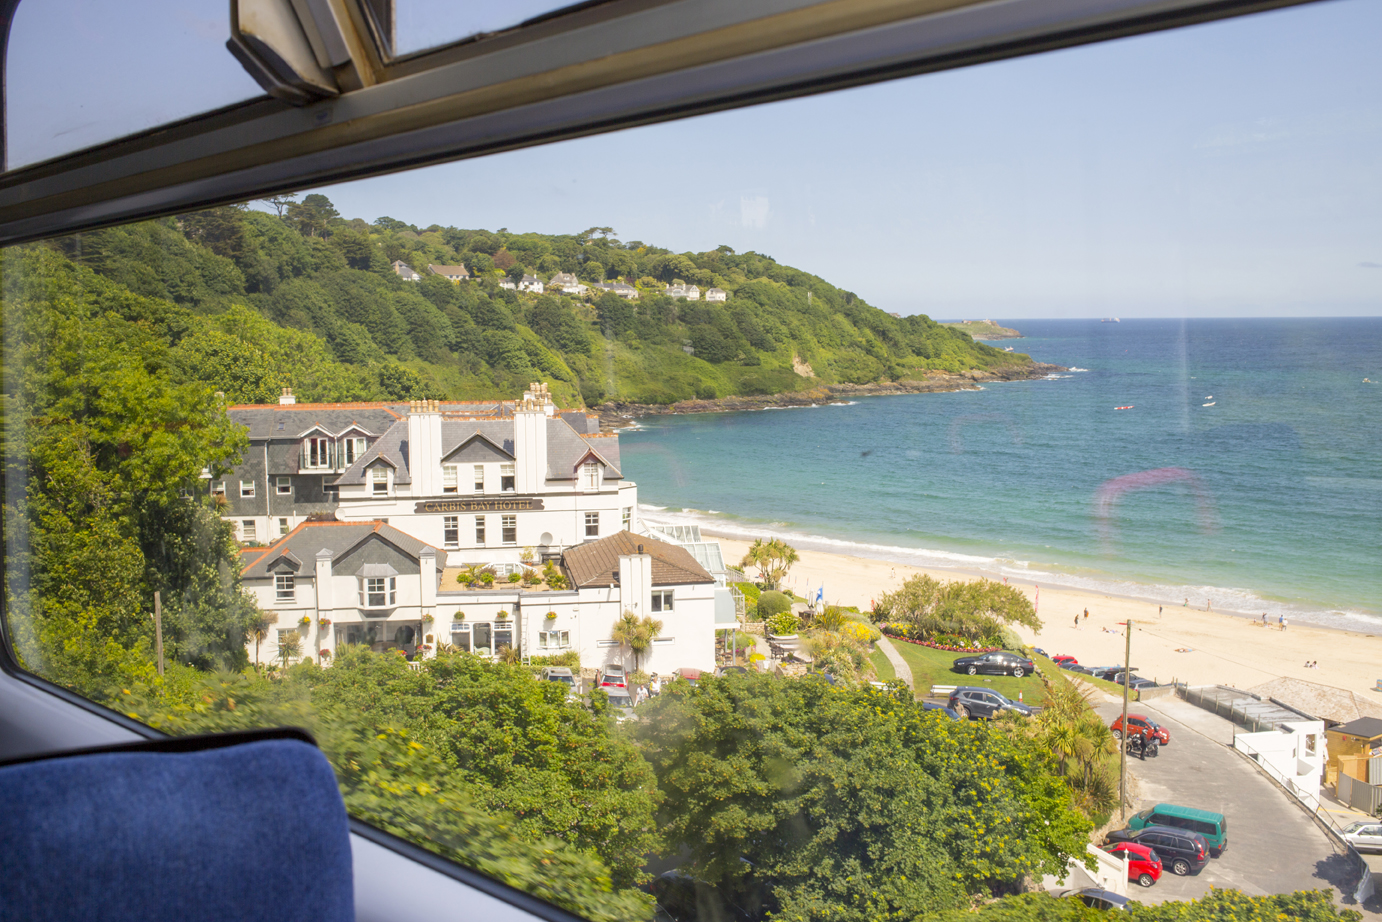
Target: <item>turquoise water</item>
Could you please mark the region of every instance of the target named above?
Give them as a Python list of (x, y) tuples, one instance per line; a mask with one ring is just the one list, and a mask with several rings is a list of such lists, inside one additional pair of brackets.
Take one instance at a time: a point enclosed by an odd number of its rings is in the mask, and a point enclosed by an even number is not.
[(979, 391), (869, 398), (814, 408), (650, 418), (621, 438), (624, 474), (638, 482), (645, 516), (654, 521), (699, 521), (725, 534), (780, 534), (803, 546), (919, 564), (977, 570), (1182, 604), (1277, 615), (1382, 633), (1382, 385), (1363, 382), (1382, 380), (1382, 318), (1220, 320), (1012, 321), (1027, 338), (1000, 343), (1072, 370), (1043, 380), (990, 384)]

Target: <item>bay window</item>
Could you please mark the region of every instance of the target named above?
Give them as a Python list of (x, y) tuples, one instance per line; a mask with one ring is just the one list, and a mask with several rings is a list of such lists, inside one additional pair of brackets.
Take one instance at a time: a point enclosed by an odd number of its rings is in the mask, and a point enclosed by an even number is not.
[(360, 603), (362, 608), (384, 608), (396, 606), (396, 577), (369, 577), (361, 580)]

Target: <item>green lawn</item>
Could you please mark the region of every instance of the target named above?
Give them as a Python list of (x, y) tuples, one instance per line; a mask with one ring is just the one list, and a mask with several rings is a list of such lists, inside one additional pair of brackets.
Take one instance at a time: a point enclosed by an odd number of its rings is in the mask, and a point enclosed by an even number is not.
[(869, 658), (875, 670), (877, 681), (888, 682), (896, 678), (896, 672), (891, 662), (881, 650), (875, 649), (870, 654)]
[[(952, 671), (951, 662), (963, 654), (924, 647), (895, 639), (892, 644), (912, 670), (915, 689), (919, 697), (926, 697), (932, 685), (966, 685), (989, 688), (1016, 701), (1021, 693), (1023, 703), (1039, 705), (1045, 700), (1044, 685), (1037, 676), (1025, 676), (1019, 679), (1009, 676), (972, 676)], [(1047, 662), (1040, 662), (1043, 671), (1055, 668)]]

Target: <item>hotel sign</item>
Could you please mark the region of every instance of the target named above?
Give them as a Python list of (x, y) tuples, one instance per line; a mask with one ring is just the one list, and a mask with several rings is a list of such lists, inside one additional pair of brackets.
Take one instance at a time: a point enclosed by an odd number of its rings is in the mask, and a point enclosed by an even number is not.
[(502, 498), (449, 499), (421, 501), (415, 504), (415, 514), (492, 512), (535, 511), (544, 509), (543, 499), (536, 497), (506, 497)]

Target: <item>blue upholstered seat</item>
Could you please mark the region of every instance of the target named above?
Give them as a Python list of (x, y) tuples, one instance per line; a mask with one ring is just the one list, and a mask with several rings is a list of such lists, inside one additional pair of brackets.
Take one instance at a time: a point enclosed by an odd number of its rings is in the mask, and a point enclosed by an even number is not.
[[(289, 920), (305, 922), (351, 922), (354, 917), (350, 842), (346, 812), (329, 763), (315, 746), (304, 740), (262, 733), (173, 741), (49, 758), (0, 767), (0, 920), (84, 922), (199, 922), (203, 920)], [(185, 751), (148, 751), (161, 746)]]

